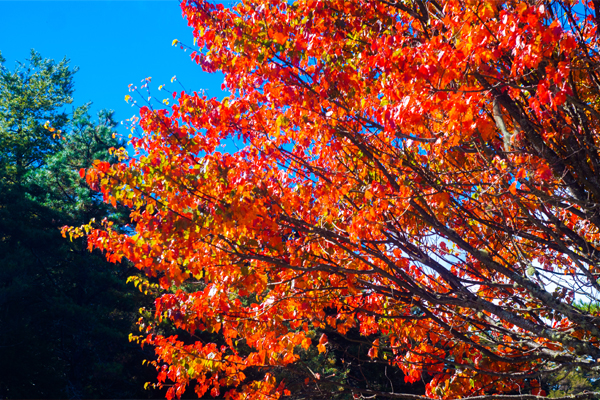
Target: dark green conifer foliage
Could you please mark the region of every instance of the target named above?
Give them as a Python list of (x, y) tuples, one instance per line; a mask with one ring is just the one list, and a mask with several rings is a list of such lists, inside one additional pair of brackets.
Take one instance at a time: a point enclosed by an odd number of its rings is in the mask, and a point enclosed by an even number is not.
[(148, 397), (151, 393), (143, 391), (143, 383), (153, 379), (155, 371), (140, 364), (144, 358), (152, 358), (152, 354), (143, 354), (137, 344), (129, 344), (127, 338), (143, 300), (134, 288), (124, 286), (125, 278), (130, 272), (122, 265), (108, 264), (101, 255), (88, 253), (84, 242), (64, 240), (60, 232), (60, 226), (85, 224), (92, 218), (122, 218), (118, 212), (102, 203), (79, 176), (78, 169), (89, 167), (95, 159), (111, 160), (109, 148), (121, 145), (113, 136), (116, 124), (110, 111), (101, 111), (94, 122), (88, 113), (88, 105), (72, 109), (73, 76), (77, 69), (70, 68), (66, 59), (56, 63), (32, 51), (30, 59), (11, 72), (0, 58), (0, 398), (117, 398)]

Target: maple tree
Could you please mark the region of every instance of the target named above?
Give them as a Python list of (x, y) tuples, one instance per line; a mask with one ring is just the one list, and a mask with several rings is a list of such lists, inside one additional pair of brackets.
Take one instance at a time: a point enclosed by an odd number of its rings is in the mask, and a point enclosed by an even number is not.
[[(595, 305), (600, 287), (600, 136), (598, 28), (600, 1), (446, 0), (385, 1), (249, 0), (228, 8), (199, 0), (186, 0), (180, 4), (195, 37), (191, 58), (207, 72), (221, 71), (230, 96), (219, 101), (200, 92), (175, 91), (170, 109), (140, 108), (141, 135), (131, 140), (137, 155), (114, 167), (101, 161), (85, 172), (88, 183), (102, 192), (105, 201), (130, 207), (135, 234), (120, 234), (109, 224), (65, 229), (65, 234), (88, 233), (89, 247), (104, 250), (111, 261), (127, 258), (158, 283), (154, 318), (140, 322), (143, 343), (156, 346), (159, 385), (171, 380), (168, 397), (180, 396), (189, 384), (200, 394), (225, 392), (229, 398), (274, 398), (288, 394), (284, 380), (275, 379), (274, 369), (296, 363), (301, 348), (330, 352), (327, 334), (310, 338), (312, 327), (334, 329), (341, 336), (355, 328), (369, 348), (368, 357), (403, 371), (407, 383), (428, 377), (425, 396), (355, 387), (340, 382), (338, 387), (358, 397), (372, 395), (409, 399), (439, 398), (536, 399), (545, 395), (541, 383), (546, 376), (575, 369), (593, 371), (600, 369), (600, 318), (596, 307), (577, 307), (576, 299)], [(222, 344), (161, 335), (154, 324), (167, 319), (183, 330), (220, 332)], [(307, 385), (328, 379), (316, 371), (309, 371)], [(600, 394), (582, 391), (572, 398), (592, 398)]]

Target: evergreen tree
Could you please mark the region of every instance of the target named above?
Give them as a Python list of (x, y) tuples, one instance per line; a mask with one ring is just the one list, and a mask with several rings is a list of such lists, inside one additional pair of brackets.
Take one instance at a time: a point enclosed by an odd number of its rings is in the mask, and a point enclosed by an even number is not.
[(72, 102), (74, 69), (65, 58), (57, 63), (32, 51), (31, 58), (11, 71), (3, 65), (5, 60), (0, 57), (0, 358), (0, 398), (51, 398), (146, 397), (151, 393), (143, 391), (143, 383), (151, 379), (154, 370), (142, 366), (142, 360), (152, 356), (142, 352), (137, 345), (128, 343), (127, 338), (143, 300), (135, 289), (126, 287), (124, 276), (131, 272), (123, 265), (108, 264), (99, 254), (88, 254), (83, 241), (68, 241), (61, 236), (60, 227), (67, 224), (80, 224), (94, 218), (120, 220), (120, 213), (110, 206), (106, 206), (85, 184), (77, 171), (91, 165), (95, 159), (114, 161), (108, 149), (121, 145), (114, 135), (116, 124), (110, 111), (102, 111), (94, 123), (88, 112), (89, 104), (67, 112), (67, 108)]

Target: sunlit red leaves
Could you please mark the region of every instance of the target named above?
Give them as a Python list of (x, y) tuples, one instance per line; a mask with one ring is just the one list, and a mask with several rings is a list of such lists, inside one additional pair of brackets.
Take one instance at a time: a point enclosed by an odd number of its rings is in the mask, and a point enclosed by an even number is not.
[(552, 176), (552, 170), (547, 166), (544, 165), (542, 166), (536, 170), (536, 174), (537, 178), (543, 181), (548, 181)]
[[(228, 392), (231, 397), (273, 398), (283, 394), (283, 386), (267, 373), (255, 382), (245, 382), (244, 369), (284, 366), (297, 361), (297, 346), (328, 351), (326, 334), (314, 341), (306, 335), (314, 327), (344, 334), (355, 327), (365, 338), (369, 357), (389, 360), (404, 371), (406, 383), (432, 376), (426, 392), (431, 397), (458, 398), (492, 391), (515, 391), (521, 379), (507, 384), (495, 375), (535, 370), (535, 360), (510, 362), (524, 352), (557, 345), (522, 328), (534, 320), (517, 301), (535, 310), (540, 301), (514, 282), (526, 275), (522, 253), (549, 270), (574, 273), (569, 259), (538, 244), (556, 234), (531, 225), (528, 218), (543, 211), (538, 193), (548, 196), (562, 184), (553, 164), (532, 153), (542, 147), (521, 123), (530, 120), (548, 147), (559, 151), (562, 138), (578, 130), (561, 108), (573, 93), (568, 79), (581, 79), (580, 88), (591, 86), (580, 65), (573, 36), (549, 18), (549, 9), (522, 1), (445, 1), (441, 10), (427, 2), (430, 17), (425, 25), (410, 11), (381, 2), (304, 1), (293, 4), (277, 0), (241, 2), (229, 8), (202, 1), (181, 3), (199, 48), (191, 56), (206, 71), (222, 71), (231, 96), (220, 101), (198, 93), (174, 92), (171, 110), (140, 109), (142, 137), (131, 140), (137, 154), (125, 164), (98, 163), (84, 175), (90, 185), (101, 190), (106, 201), (130, 207), (134, 234), (121, 234), (109, 226), (90, 232), (90, 247), (105, 250), (110, 260), (130, 259), (144, 273), (157, 279), (164, 292), (157, 300), (154, 317), (194, 333), (198, 328), (222, 335), (227, 346), (198, 343), (186, 346), (177, 338), (158, 335), (152, 322), (143, 327), (159, 358), (159, 382), (175, 381), (168, 396), (178, 396), (197, 381), (197, 394)], [(519, 119), (503, 104), (504, 122), (513, 137), (505, 138), (492, 117), (493, 100), (520, 100)], [(558, 215), (570, 229), (585, 231), (586, 239), (599, 239), (575, 210)], [(499, 306), (519, 321), (503, 321), (489, 310)], [(508, 331), (530, 343), (519, 348), (510, 346)], [(489, 309), (485, 310), (465, 303), (474, 296)], [(236, 343), (243, 340), (251, 351), (240, 355)], [(234, 142), (240, 150), (223, 151), (222, 145)], [(560, 330), (572, 328), (572, 320), (560, 320)], [(460, 280), (468, 281), (469, 289), (458, 290)], [(541, 320), (555, 318), (540, 311)]]
[(324, 334), (322, 334), (319, 340), (318, 349), (320, 353), (322, 353), (326, 351), (325, 345), (328, 343), (328, 339), (326, 335)]

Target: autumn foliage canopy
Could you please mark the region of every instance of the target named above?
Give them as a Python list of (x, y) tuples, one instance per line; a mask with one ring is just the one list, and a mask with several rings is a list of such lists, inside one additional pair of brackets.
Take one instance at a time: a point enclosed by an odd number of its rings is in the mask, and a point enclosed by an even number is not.
[[(541, 379), (560, 370), (600, 368), (600, 317), (593, 306), (600, 290), (600, 73), (599, 37), (600, 1), (359, 0), (247, 0), (228, 7), (198, 0), (186, 0), (180, 4), (195, 37), (191, 57), (205, 71), (223, 73), (230, 96), (218, 101), (199, 92), (175, 91), (169, 109), (140, 108), (141, 135), (131, 141), (138, 154), (115, 166), (100, 162), (85, 172), (88, 183), (103, 193), (104, 200), (130, 208), (131, 230), (119, 230), (108, 224), (64, 229), (75, 236), (87, 230), (90, 248), (102, 249), (110, 260), (128, 259), (161, 287), (153, 316), (190, 332), (209, 331), (223, 336), (222, 344), (161, 335), (153, 323), (142, 323), (143, 342), (156, 348), (159, 383), (172, 383), (168, 396), (180, 396), (187, 387), (233, 398), (271, 399), (288, 394), (285, 380), (276, 379), (273, 369), (296, 363), (300, 351), (316, 346), (321, 353), (329, 351), (328, 335), (308, 336), (312, 329), (328, 329), (342, 335), (357, 329), (370, 349), (365, 356), (401, 370), (407, 382), (426, 380), (426, 398), (447, 399), (504, 394), (509, 398), (542, 398)], [(341, 387), (356, 396), (373, 394), (415, 399), (424, 397)], [(315, 374), (306, 382), (326, 379)]]

